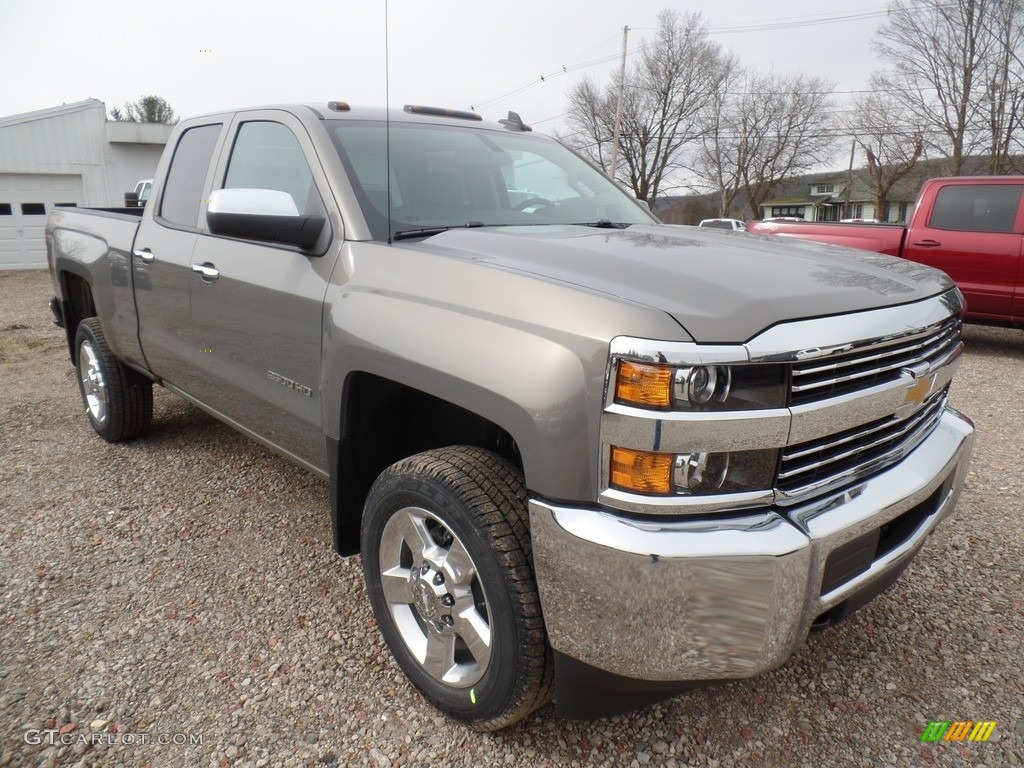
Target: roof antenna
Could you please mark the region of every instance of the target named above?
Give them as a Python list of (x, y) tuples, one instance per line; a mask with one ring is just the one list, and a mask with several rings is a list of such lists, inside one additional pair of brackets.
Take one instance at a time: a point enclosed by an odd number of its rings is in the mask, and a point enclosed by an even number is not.
[(512, 130), (525, 131), (532, 131), (532, 128), (524, 123), (518, 113), (510, 110), (506, 119), (502, 119), (498, 121), (501, 124)]
[(391, 190), (390, 151), (390, 109), (389, 86), (389, 44), (388, 29), (389, 25), (388, 0), (385, 0), (384, 6), (385, 10), (385, 116), (386, 138), (386, 170), (387, 178), (386, 182), (387, 202), (387, 243), (392, 245), (392, 213)]

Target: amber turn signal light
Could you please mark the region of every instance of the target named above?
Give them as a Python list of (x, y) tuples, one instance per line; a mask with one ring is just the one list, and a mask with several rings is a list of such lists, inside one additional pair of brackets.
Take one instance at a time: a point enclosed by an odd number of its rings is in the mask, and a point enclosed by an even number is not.
[(668, 366), (648, 365), (619, 360), (615, 386), (615, 397), (618, 402), (657, 408), (669, 408), (672, 404), (672, 389), (673, 369)]
[(639, 493), (667, 495), (672, 492), (672, 476), (674, 460), (674, 454), (637, 451), (613, 446), (611, 450), (610, 465), (610, 485), (622, 490)]

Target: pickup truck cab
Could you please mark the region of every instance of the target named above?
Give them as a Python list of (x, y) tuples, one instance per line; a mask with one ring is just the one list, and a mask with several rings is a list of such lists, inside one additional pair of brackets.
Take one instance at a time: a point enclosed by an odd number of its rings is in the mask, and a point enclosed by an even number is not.
[(139, 438), (150, 424), (155, 382), (329, 481), (334, 550), (360, 554), (370, 601), (386, 644), (414, 686), (448, 716), (483, 731), (510, 725), (554, 698), (558, 714), (579, 718), (623, 712), (704, 682), (750, 677), (782, 665), (814, 629), (838, 622), (891, 584), (956, 505), (973, 445), (972, 423), (946, 405), (959, 359), (962, 297), (943, 273), (879, 255), (661, 224), (599, 171), (556, 141), (532, 132), (516, 116), (491, 124), (472, 113), (412, 106), (387, 112), (333, 102), (217, 113), (180, 122), (167, 145), (145, 210), (57, 210), (47, 224), (47, 250), (55, 294), (50, 306), (66, 334), (88, 420), (105, 441)]
[(866, 249), (897, 256), (946, 271), (960, 288), (966, 299), (966, 317), (969, 321), (1008, 325), (1024, 325), (1024, 208), (1022, 204), (1023, 176), (1004, 177), (961, 177), (930, 179), (923, 185), (908, 226), (859, 223), (854, 224), (767, 222), (751, 222), (750, 231)]

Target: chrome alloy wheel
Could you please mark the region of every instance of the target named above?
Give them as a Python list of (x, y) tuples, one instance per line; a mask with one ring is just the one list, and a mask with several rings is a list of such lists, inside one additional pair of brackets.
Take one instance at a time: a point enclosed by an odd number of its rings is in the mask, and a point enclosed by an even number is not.
[(108, 417), (108, 397), (107, 386), (99, 358), (90, 341), (86, 340), (80, 345), (79, 375), (82, 385), (84, 396), (91, 416), (96, 423), (103, 424)]
[(491, 659), (492, 641), (487, 602), (473, 561), (461, 540), (438, 518), (423, 508), (406, 507), (396, 511), (385, 524), (380, 544), (380, 574), (384, 597), (401, 638), (413, 656), (430, 676), (443, 683), (459, 689), (475, 685), (485, 674)]

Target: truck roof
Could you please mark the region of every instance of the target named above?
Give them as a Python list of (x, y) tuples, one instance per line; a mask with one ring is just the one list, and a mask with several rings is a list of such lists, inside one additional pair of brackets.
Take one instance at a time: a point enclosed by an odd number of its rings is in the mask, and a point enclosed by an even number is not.
[(488, 121), (476, 112), (442, 107), (406, 104), (401, 107), (363, 106), (353, 106), (341, 101), (285, 103), (259, 105), (207, 113), (191, 116), (181, 122), (190, 122), (196, 119), (255, 111), (278, 110), (288, 112), (300, 118), (311, 116), (321, 120), (342, 120), (389, 121), (399, 123), (407, 122), (445, 124), (460, 123), (495, 130), (532, 131), (529, 125), (525, 124), (515, 112), (509, 112), (507, 117), (497, 121)]

